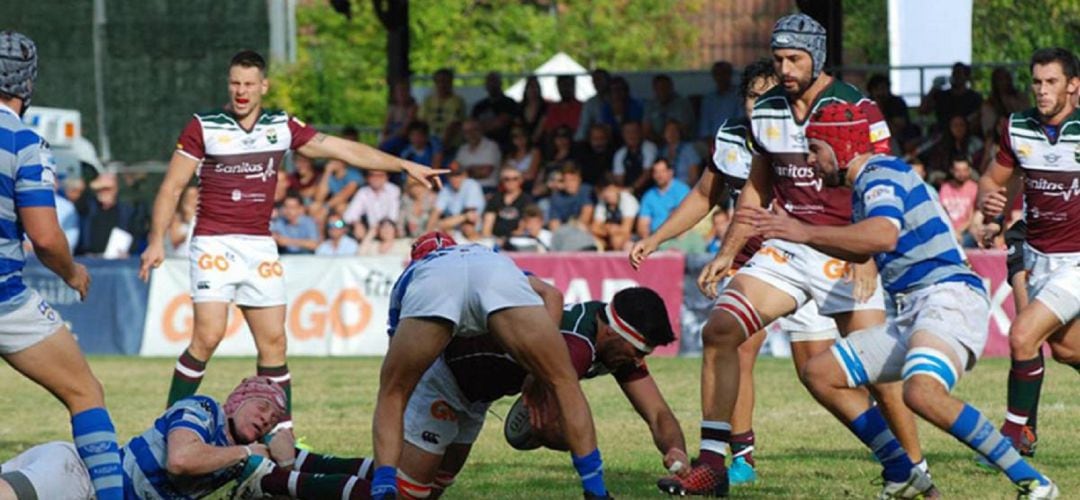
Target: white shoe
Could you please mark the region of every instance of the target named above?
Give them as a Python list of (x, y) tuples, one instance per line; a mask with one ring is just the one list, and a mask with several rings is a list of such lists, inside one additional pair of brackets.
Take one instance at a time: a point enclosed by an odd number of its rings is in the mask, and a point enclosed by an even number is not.
[(1017, 484), (1020, 491), (1017, 496), (1017, 500), (1051, 500), (1059, 497), (1060, 491), (1056, 484), (1048, 479), (1046, 484), (1041, 483), (1036, 479), (1030, 479)]
[(939, 498), (940, 494), (933, 484), (928, 474), (918, 467), (913, 467), (910, 472), (906, 481), (900, 482), (885, 481), (882, 491), (879, 496), (879, 500), (926, 500)]
[(230, 498), (237, 500), (246, 500), (267, 498), (269, 495), (265, 494), (261, 489), (261, 479), (270, 473), (275, 467), (272, 461), (259, 455), (253, 455), (247, 459), (242, 471), (237, 479), (237, 483), (230, 494)]

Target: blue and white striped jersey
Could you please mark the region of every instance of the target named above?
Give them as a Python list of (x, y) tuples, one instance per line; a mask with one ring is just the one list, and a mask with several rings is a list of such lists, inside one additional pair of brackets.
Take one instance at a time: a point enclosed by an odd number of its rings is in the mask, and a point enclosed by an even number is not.
[(894, 251), (874, 255), (885, 290), (891, 294), (906, 293), (932, 285), (947, 282), (963, 282), (985, 293), (982, 281), (970, 268), (963, 251), (956, 241), (948, 218), (938, 200), (936, 192), (916, 175), (906, 163), (894, 157), (876, 156), (870, 159), (855, 180), (853, 188), (853, 223), (873, 217), (886, 217), (900, 228), (899, 238)]
[(10, 311), (22, 305), (28, 298), (27, 290), (22, 280), (22, 271), (25, 261), (25, 256), (22, 246), (24, 231), (17, 214), (20, 208), (40, 206), (55, 207), (55, 164), (46, 142), (32, 130), (25, 126), (18, 115), (10, 108), (0, 103), (0, 312)]
[(126, 498), (134, 497), (147, 500), (172, 499), (180, 500), (204, 498), (238, 476), (241, 469), (239, 465), (216, 471), (208, 475), (185, 477), (170, 476), (167, 471), (167, 436), (175, 429), (187, 429), (199, 436), (208, 444), (215, 446), (231, 446), (227, 436), (227, 418), (221, 406), (211, 398), (204, 396), (193, 396), (176, 402), (157, 419), (152, 427), (140, 435), (135, 437), (121, 450)]

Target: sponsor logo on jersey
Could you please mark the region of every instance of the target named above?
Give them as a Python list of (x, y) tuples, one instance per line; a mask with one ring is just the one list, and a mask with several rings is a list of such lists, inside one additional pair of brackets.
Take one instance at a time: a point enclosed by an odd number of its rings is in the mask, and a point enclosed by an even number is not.
[(232, 137), (230, 135), (226, 134), (222, 134), (217, 137), (217, 142), (220, 144), (228, 144), (232, 141)]
[(1025, 158), (1029, 157), (1032, 153), (1032, 147), (1027, 144), (1021, 144), (1016, 148), (1016, 152), (1017, 156), (1021, 158)]
[(772, 126), (766, 127), (765, 133), (766, 137), (771, 140), (776, 140), (780, 138), (781, 133), (778, 127)]
[(440, 435), (434, 432), (428, 431), (423, 431), (421, 435), (421, 439), (425, 441), (434, 444), (439, 444)]
[(1050, 152), (1043, 155), (1044, 160), (1051, 165), (1056, 165), (1062, 156), (1052, 152)]
[(245, 149), (254, 149), (256, 142), (256, 138), (248, 136), (241, 139), (242, 145)]
[(234, 202), (239, 202), (242, 198), (242, 192), (238, 189), (234, 189), (231, 193), (231, 200)]
[(806, 137), (803, 132), (799, 131), (791, 136), (792, 140), (796, 145), (801, 146), (806, 145)]
[(865, 193), (863, 198), (864, 204), (868, 206), (880, 202), (896, 199), (895, 189), (891, 186), (885, 185), (879, 185), (869, 190)]
[[(265, 182), (273, 178), (276, 174), (274, 167), (274, 161), (271, 157), (266, 167), (261, 163), (242, 162), (238, 164), (227, 165), (229, 164), (219, 163), (214, 166), (214, 172), (218, 174), (243, 174), (245, 179), (258, 179)], [(236, 198), (234, 193), (234, 202)]]
[(1074, 150), (1074, 160), (1078, 163), (1080, 163), (1080, 144), (1079, 142)]
[(1050, 181), (1044, 178), (1039, 178), (1035, 179), (1028, 177), (1026, 183), (1028, 189), (1043, 191), (1044, 196), (1059, 197), (1068, 202), (1075, 196), (1080, 195), (1080, 179), (1074, 178), (1069, 186), (1063, 183)]
[(788, 165), (777, 165), (773, 168), (778, 176), (794, 179), (794, 185), (797, 187), (811, 187), (817, 191), (821, 191), (823, 183), (821, 178), (817, 176), (816, 169), (810, 166), (802, 165), (786, 164)]

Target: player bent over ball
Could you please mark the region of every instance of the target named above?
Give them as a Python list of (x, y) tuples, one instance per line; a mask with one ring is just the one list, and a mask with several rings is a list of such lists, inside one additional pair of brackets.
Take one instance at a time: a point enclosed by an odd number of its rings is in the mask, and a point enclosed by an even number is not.
[(973, 366), (988, 339), (989, 303), (981, 278), (972, 272), (934, 193), (904, 162), (891, 156), (871, 155), (868, 120), (862, 110), (848, 104), (832, 104), (815, 113), (805, 131), (810, 149), (809, 160), (828, 185), (847, 185), (853, 189), (852, 225), (840, 226), (813, 226), (797, 221), (779, 209), (775, 214), (759, 207), (745, 208), (742, 213), (766, 237), (808, 244), (828, 254), (849, 261), (877, 260), (884, 286), (896, 304), (896, 311), (887, 324), (855, 332), (809, 362), (805, 377), (814, 396), (868, 446), (883, 465), (885, 484), (880, 498), (920, 498), (937, 494), (928, 476), (915, 467), (886, 426), (881, 414), (854, 390), (858, 386), (902, 379), (904, 401), (914, 412), (994, 462), (1016, 485), (1022, 499), (1051, 499), (1059, 495), (1056, 485), (1029, 465), (981, 412), (950, 394), (962, 374)]
[[(293, 456), (292, 439), (272, 439), (265, 445), (269, 433), (287, 413), (285, 391), (268, 377), (248, 377), (222, 403), (203, 395), (181, 399), (164, 412), (151, 427), (121, 449), (123, 469), (123, 499), (189, 499), (206, 498), (230, 481), (238, 481), (232, 496), (239, 498), (262, 498), (267, 495), (314, 500), (328, 498), (355, 499), (368, 497), (368, 482), (360, 478), (371, 465), (360, 460), (326, 457), (300, 451), (301, 460), (292, 468), (275, 466), (271, 459)], [(89, 500), (95, 498), (90, 476), (71, 443), (56, 441), (34, 447), (0, 465), (0, 499)]]
[[(508, 442), (517, 449), (528, 450), (543, 446), (563, 452), (569, 448), (558, 422), (554, 397), (539, 384), (534, 384), (524, 367), (513, 360), (491, 334), (478, 337), (456, 337), (424, 375), (409, 400), (405, 413), (405, 442), (399, 472), (399, 489), (415, 498), (438, 498), (453, 482), (464, 466), (472, 446), (480, 432), (492, 402), (502, 397), (526, 392), (512, 407), (507, 417), (504, 430)], [(667, 469), (676, 470), (689, 464), (685, 449), (685, 441), (677, 420), (650, 374), (644, 360), (654, 347), (670, 343), (674, 337), (662, 298), (649, 288), (634, 287), (618, 292), (609, 303), (594, 301), (568, 305), (562, 315), (560, 329), (578, 377), (585, 379), (610, 374), (616, 379), (627, 398), (646, 423)]]
[[(373, 425), (373, 437), (376, 468), (372, 482), (372, 497), (379, 499), (398, 496), (397, 468), (401, 461), (404, 443), (403, 421), (407, 404), (423, 374), (438, 358), (452, 338), (491, 334), (506, 348), (507, 352), (554, 392), (560, 412), (560, 423), (565, 430), (575, 468), (580, 475), (586, 498), (608, 498), (591, 412), (579, 385), (565, 342), (561, 341), (556, 325), (526, 277), (509, 258), (480, 245), (462, 245), (436, 249), (409, 264), (392, 290), (391, 297), (389, 349), (383, 363)], [(429, 234), (419, 238), (415, 246), (426, 244)]]

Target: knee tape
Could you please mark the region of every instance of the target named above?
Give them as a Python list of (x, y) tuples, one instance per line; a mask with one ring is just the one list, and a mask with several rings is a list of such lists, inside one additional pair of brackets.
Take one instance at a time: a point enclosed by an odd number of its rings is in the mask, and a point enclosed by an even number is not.
[(397, 475), (397, 480), (398, 490), (404, 498), (417, 499), (424, 499), (429, 497), (431, 493), (432, 487), (432, 483), (421, 483), (412, 478), (399, 469)]
[(744, 294), (732, 289), (726, 289), (719, 297), (716, 304), (716, 308), (726, 311), (733, 316), (742, 329), (747, 338), (754, 333), (761, 330), (764, 326), (760, 317), (750, 300), (748, 300)]
[(950, 393), (957, 381), (958, 375), (947, 355), (935, 349), (923, 347), (910, 349), (906, 357), (902, 373), (902, 377), (905, 381), (916, 375), (924, 375), (932, 377), (943, 385)]
[(440, 470), (436, 474), (433, 486), (434, 490), (444, 491), (454, 484), (456, 478), (455, 474)]
[(831, 350), (838, 363), (843, 370), (846, 378), (848, 387), (858, 387), (870, 383), (870, 377), (860, 357), (858, 352), (849, 340), (845, 338), (837, 340), (831, 348)]

